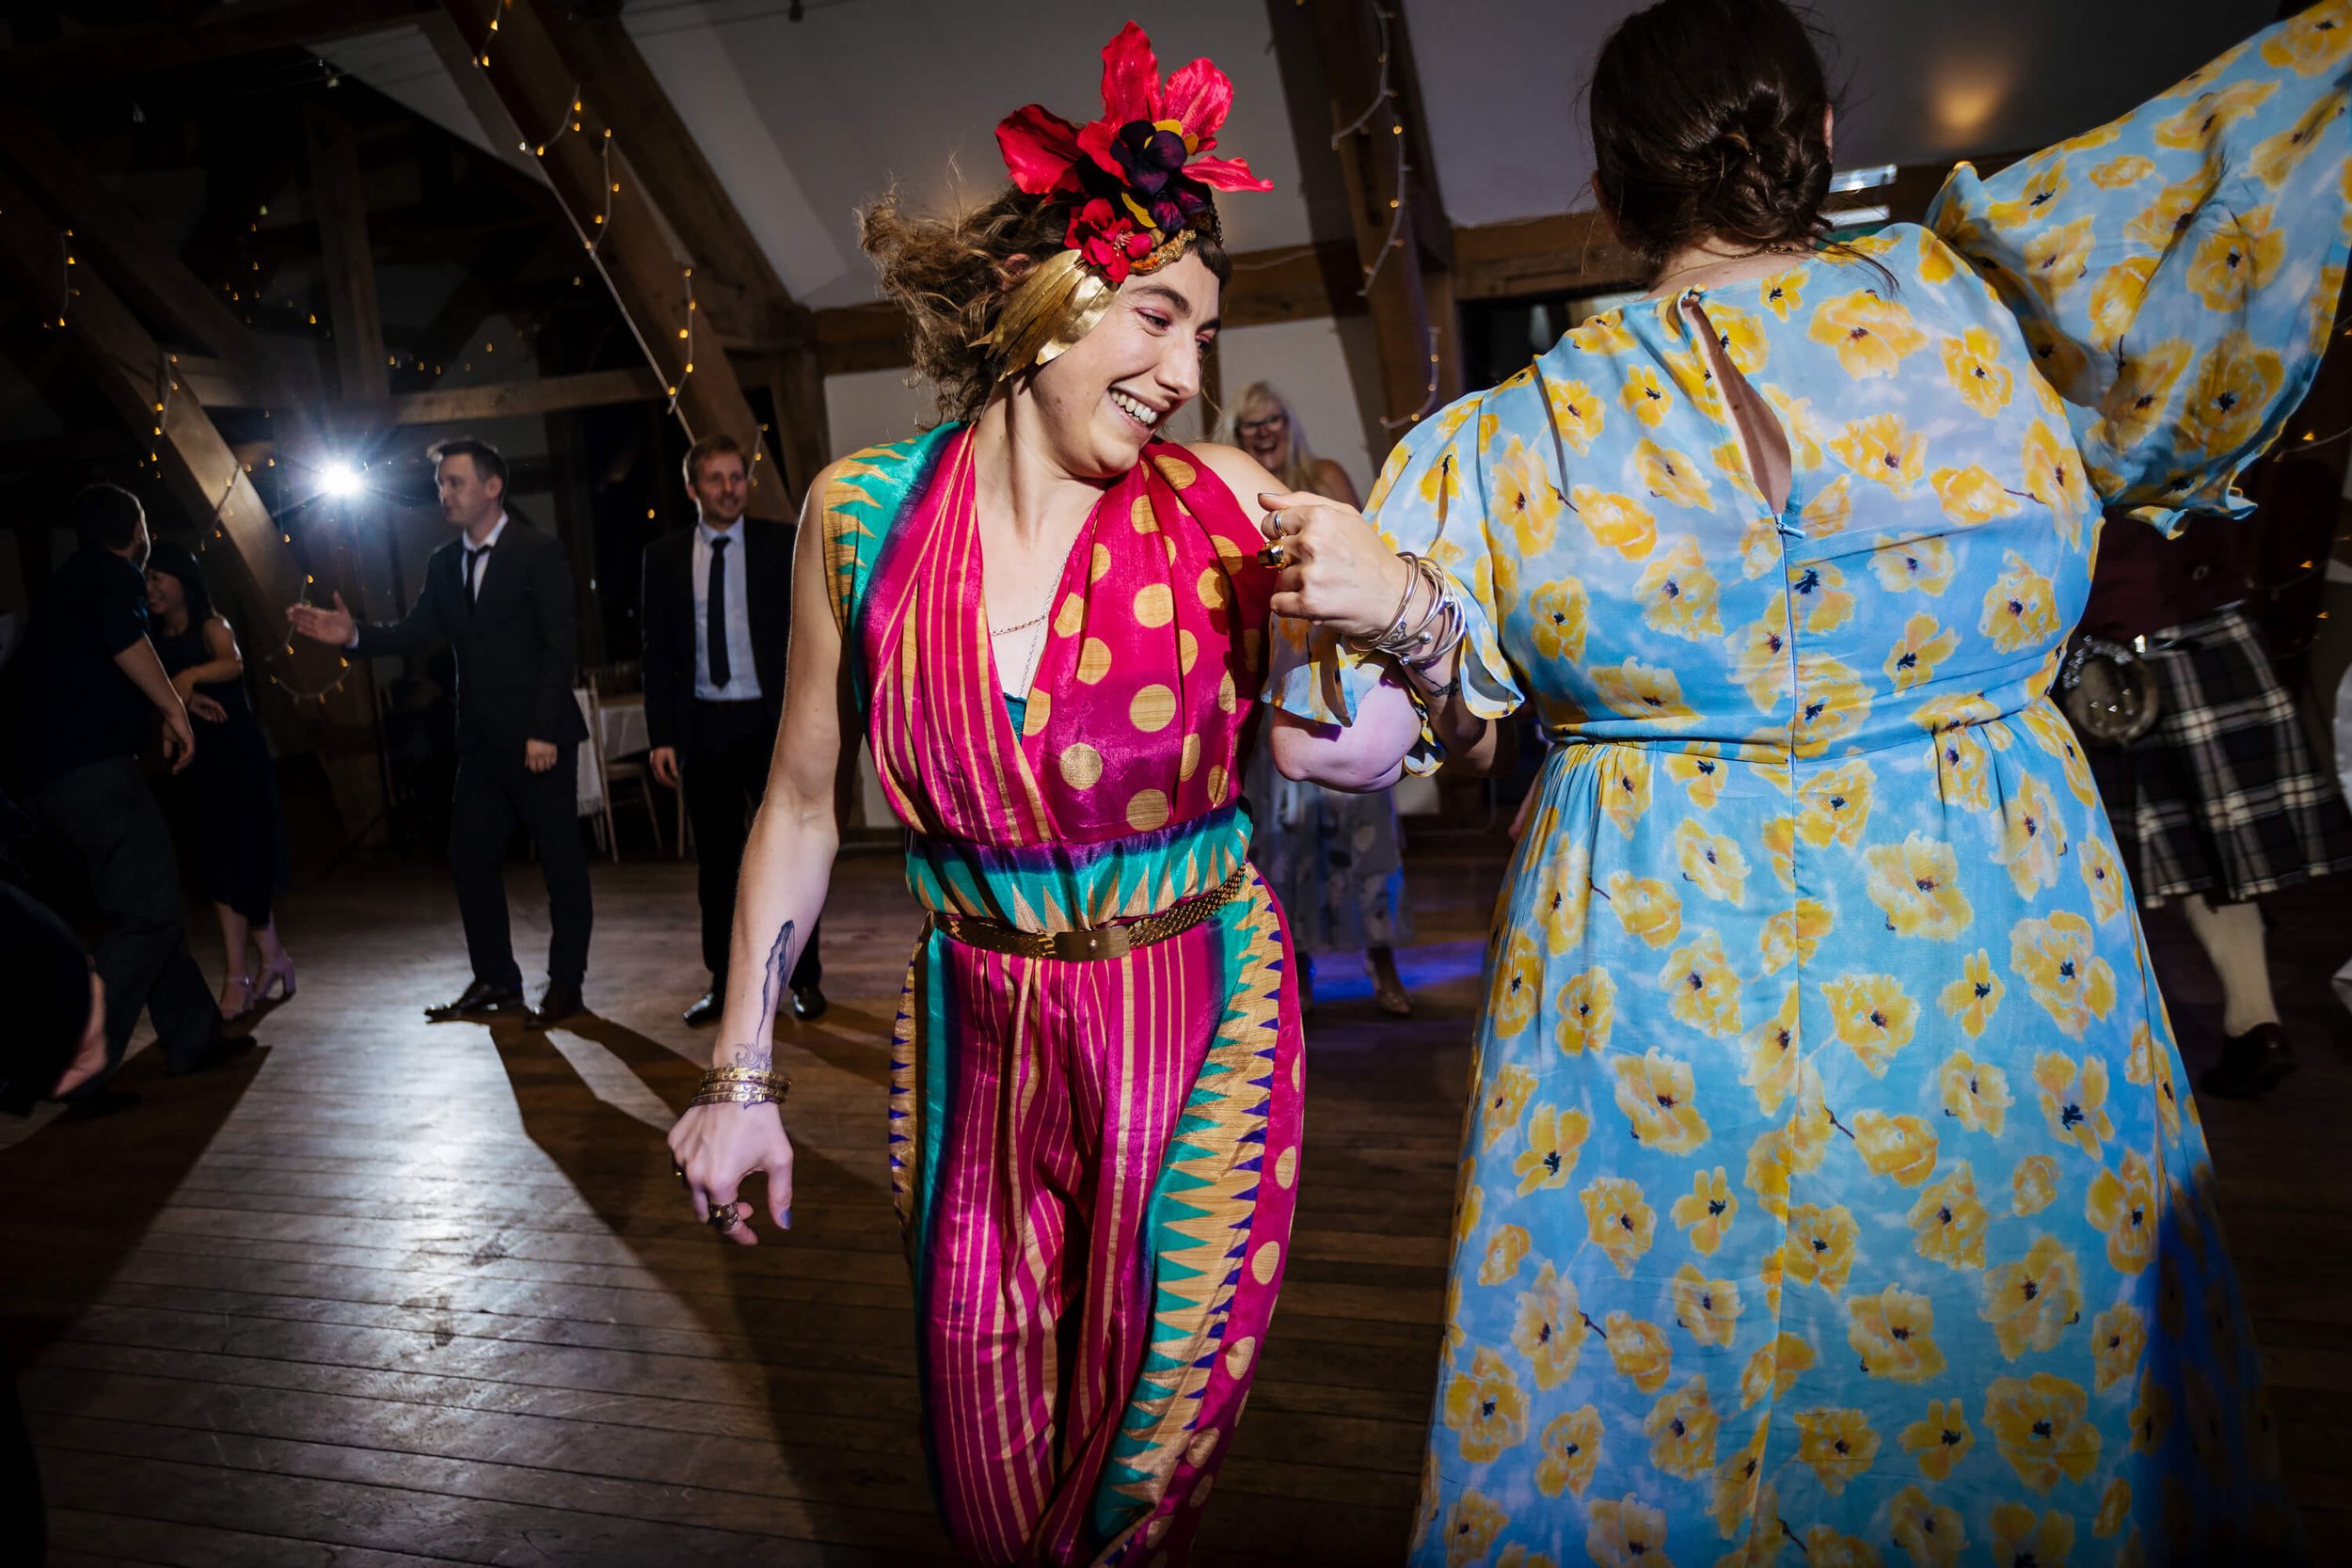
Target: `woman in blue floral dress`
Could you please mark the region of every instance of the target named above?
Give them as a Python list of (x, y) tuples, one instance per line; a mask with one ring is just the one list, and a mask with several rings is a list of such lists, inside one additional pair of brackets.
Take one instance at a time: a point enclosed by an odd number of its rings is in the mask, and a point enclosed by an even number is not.
[[(2290, 1561), (2300, 1556), (2201, 1135), (2110, 832), (2072, 730), (2045, 693), (2087, 591), (2106, 502), (2128, 528), (2242, 510), (2230, 480), (2278, 435), (2326, 348), (2344, 274), (2351, 0), (2335, 0), (2255, 38), (2134, 113), (1982, 182), (1963, 166), (1922, 227), (1823, 244), (1830, 118), (1811, 40), (1776, 0), (1670, 0), (1623, 24), (1591, 87), (1599, 195), (1623, 236), (1660, 268), (1652, 297), (1585, 323), (1516, 377), (1434, 418), (1395, 453), (1371, 504), (1385, 539), (1441, 562), (1470, 620), (1458, 680), (1411, 762), (1430, 766), (1459, 706), (1492, 719), (1532, 703), (1553, 742), (1500, 914), (1466, 1140), (1444, 1342), (1415, 1560), (1424, 1564), (2106, 1563)], [(1395, 670), (1295, 621), (1288, 672), (1275, 678), (1287, 723), (1347, 724)], [(1292, 496), (1278, 527), (1308, 542), (1338, 524)], [(1320, 545), (1294, 576), (1311, 601)]]

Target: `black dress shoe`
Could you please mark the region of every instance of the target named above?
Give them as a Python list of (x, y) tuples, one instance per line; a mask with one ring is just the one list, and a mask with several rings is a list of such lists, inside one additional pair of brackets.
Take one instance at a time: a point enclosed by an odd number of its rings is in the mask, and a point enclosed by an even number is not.
[(587, 1011), (578, 985), (550, 985), (538, 1006), (530, 1010), (528, 1017), (531, 1025), (543, 1028)]
[(105, 1087), (91, 1093), (77, 1094), (66, 1101), (65, 1118), (74, 1120), (96, 1119), (136, 1107), (143, 1098), (134, 1091)]
[(522, 1012), (526, 1006), (519, 987), (496, 987), (476, 978), (453, 1002), (424, 1008), (428, 1021), (438, 1022), (483, 1018)]
[(166, 1071), (172, 1076), (188, 1076), (230, 1064), (252, 1053), (258, 1043), (250, 1035), (221, 1037), (202, 1053), (167, 1064)]
[(2215, 1098), (2251, 1099), (2265, 1093), (2296, 1069), (2296, 1057), (2280, 1024), (2270, 1022), (2227, 1040), (2220, 1059), (2198, 1078), (2199, 1092)]
[(790, 1007), (795, 1018), (805, 1021), (814, 1020), (824, 1014), (829, 1003), (818, 985), (792, 988), (790, 993)]
[(682, 1016), (687, 1025), (698, 1027), (714, 1024), (719, 1022), (723, 1012), (723, 999), (722, 988), (714, 986), (685, 1010)]

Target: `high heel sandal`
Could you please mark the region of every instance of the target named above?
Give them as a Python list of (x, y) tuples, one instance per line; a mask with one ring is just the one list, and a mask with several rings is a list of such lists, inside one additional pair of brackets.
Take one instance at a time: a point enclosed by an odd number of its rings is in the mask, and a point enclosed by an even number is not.
[(274, 982), (278, 988), (277, 1000), (292, 1000), (296, 993), (295, 973), (291, 956), (287, 955), (283, 967), (265, 965), (258, 979), (251, 1000), (257, 1004), (271, 1000), (269, 992)]
[[(224, 982), (221, 996), (216, 1004), (223, 1022), (232, 1022), (243, 1018), (252, 1011), (257, 999), (254, 982), (251, 976), (239, 975), (230, 977)], [(242, 1002), (233, 1011), (228, 1005), (228, 1000), (232, 991), (242, 987)]]

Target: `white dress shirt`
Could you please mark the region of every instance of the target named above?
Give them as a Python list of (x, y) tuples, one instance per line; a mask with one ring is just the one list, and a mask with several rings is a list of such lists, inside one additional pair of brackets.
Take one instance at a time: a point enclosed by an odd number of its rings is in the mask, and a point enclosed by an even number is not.
[[(461, 580), (471, 578), (471, 597), (478, 602), (482, 583), (491, 566), (491, 558), (486, 557), (476, 562), (461, 555)], [(499, 541), (509, 519), (502, 509), (497, 522), (480, 546), (476, 546), (470, 540), (461, 540), (461, 548), (470, 553), (477, 549), (491, 550)]]
[[(691, 567), (693, 591), (694, 689), (697, 699), (726, 702), (756, 700), (763, 695), (757, 677), (748, 613), (749, 585), (745, 561), (746, 531), (739, 524), (724, 531), (714, 530), (706, 522), (697, 521)], [(708, 667), (707, 618), (709, 569), (717, 554), (710, 545), (723, 534), (727, 539), (724, 637), (730, 669), (730, 682), (723, 688), (711, 683)]]

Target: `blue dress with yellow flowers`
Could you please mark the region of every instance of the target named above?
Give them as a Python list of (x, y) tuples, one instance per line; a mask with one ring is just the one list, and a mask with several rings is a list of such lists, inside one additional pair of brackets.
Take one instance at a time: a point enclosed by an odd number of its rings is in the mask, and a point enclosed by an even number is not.
[[(2301, 1549), (2215, 1202), (2213, 1172), (2125, 879), (2074, 734), (2045, 693), (2089, 587), (2104, 502), (2165, 527), (2185, 511), (2243, 512), (2229, 481), (2279, 434), (2326, 347), (2344, 269), (2348, 3), (2339, 0), (2261, 35), (2137, 112), (1983, 182), (1959, 169), (1925, 228), (1902, 227), (1700, 298), (1730, 362), (1770, 401), (1790, 443), (1795, 487), (1776, 515), (1751, 481), (1722, 393), (1675, 302), (1645, 302), (1592, 319), (1511, 380), (1435, 418), (1394, 454), (1372, 504), (1385, 535), (1446, 563), (1474, 610), (1465, 689), (1484, 715), (1532, 704), (1552, 742), (1495, 930), (1461, 1174), (1444, 1342), (1413, 1560), (1429, 1565), (2071, 1564), (2295, 1560)], [(1342, 721), (1376, 671), (1295, 625), (1274, 696), (1292, 711)]]

